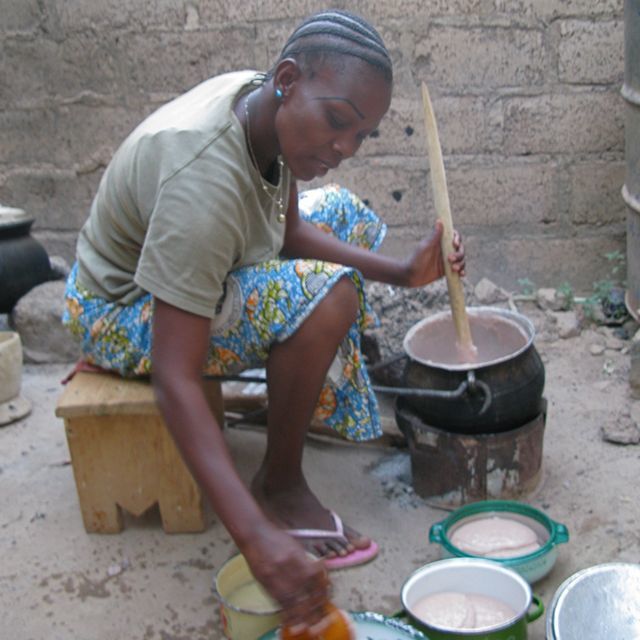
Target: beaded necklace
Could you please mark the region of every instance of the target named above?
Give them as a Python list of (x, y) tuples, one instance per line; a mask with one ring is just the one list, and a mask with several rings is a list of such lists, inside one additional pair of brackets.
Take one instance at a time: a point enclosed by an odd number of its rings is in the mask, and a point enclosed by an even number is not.
[(249, 101), (251, 94), (246, 97), (244, 106), (246, 123), (246, 131), (249, 151), (251, 159), (259, 174), (261, 187), (264, 192), (277, 207), (278, 211), (276, 219), (280, 223), (284, 223), (286, 219), (284, 208), (284, 204), (282, 192), (283, 178), (283, 170), (284, 162), (279, 155), (277, 159), (279, 171), (279, 180), (276, 195), (272, 195), (260, 171), (256, 156), (252, 146), (251, 137), (249, 105)]

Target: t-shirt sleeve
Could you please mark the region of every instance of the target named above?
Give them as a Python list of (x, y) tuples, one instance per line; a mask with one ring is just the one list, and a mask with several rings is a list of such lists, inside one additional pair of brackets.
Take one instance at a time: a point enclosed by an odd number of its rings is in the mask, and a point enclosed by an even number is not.
[(223, 175), (211, 174), (211, 166), (198, 166), (197, 160), (194, 165), (176, 174), (163, 185), (149, 219), (148, 228), (134, 280), (139, 286), (165, 302), (195, 314), (214, 318), (217, 304), (223, 292), (223, 282), (243, 248), (243, 237), (236, 212), (236, 196)]

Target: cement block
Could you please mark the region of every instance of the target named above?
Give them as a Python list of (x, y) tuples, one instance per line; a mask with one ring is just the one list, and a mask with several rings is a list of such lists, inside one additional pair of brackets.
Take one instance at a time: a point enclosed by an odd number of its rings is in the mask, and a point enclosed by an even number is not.
[[(444, 154), (465, 154), (490, 152), (499, 149), (501, 140), (501, 126), (491, 118), (495, 116), (500, 120), (502, 116), (501, 108), (494, 109), (486, 98), (475, 96), (432, 96), (433, 106), (437, 121), (440, 140)], [(361, 153), (365, 155), (407, 155), (426, 156), (426, 144), (423, 106), (419, 88), (416, 87), (412, 98), (394, 98), (389, 111), (382, 120), (376, 135), (368, 139), (361, 148)]]
[(504, 104), (505, 154), (562, 153), (566, 154), (591, 152), (622, 151), (624, 144), (624, 106), (617, 87), (611, 90), (558, 93), (537, 96), (505, 98)]
[(389, 110), (382, 120), (379, 127), (370, 137), (365, 140), (358, 153), (359, 156), (402, 155), (418, 155), (425, 152), (425, 141), (420, 129), (425, 127), (420, 123), (417, 98), (413, 101), (400, 98), (393, 100)]
[(626, 209), (624, 201), (621, 196), (621, 188), (624, 182), (625, 168), (622, 158), (616, 159), (585, 161), (574, 165), (569, 168), (570, 198), (570, 218), (572, 223), (580, 225), (601, 225), (609, 223), (624, 223), (626, 215)]
[(292, 0), (285, 3), (274, 0), (248, 0), (241, 2), (211, 2), (201, 3), (201, 19), (206, 24), (218, 24), (222, 22), (240, 22), (291, 21), (295, 25), (312, 13), (326, 9), (327, 5), (315, 0)]
[(323, 182), (334, 182), (352, 190), (364, 200), (381, 216), (388, 225), (425, 224), (425, 220), (430, 225), (435, 220), (432, 199), (427, 193), (427, 183), (428, 175), (424, 163), (417, 162), (413, 159), (387, 159), (383, 162), (374, 160), (366, 161), (354, 159), (343, 164), (338, 171), (331, 173)]
[(560, 17), (587, 16), (591, 17), (606, 16), (618, 16), (622, 14), (622, 3), (618, 0), (496, 0), (495, 5), (497, 11), (520, 16), (530, 16), (547, 21), (551, 19)]
[(0, 79), (4, 87), (0, 99), (0, 106), (17, 105), (24, 107), (43, 106), (51, 103), (52, 99), (92, 92), (98, 95), (112, 94), (120, 95), (123, 89), (120, 71), (121, 63), (117, 43), (117, 37), (111, 32), (98, 35), (86, 33), (74, 34), (60, 42), (45, 38), (35, 40), (9, 39), (4, 43), (0, 60)]
[(258, 68), (268, 70), (274, 64), (279, 56), (286, 41), (291, 33), (298, 23), (298, 20), (285, 20), (259, 24), (256, 27), (255, 38), (256, 64)]
[(558, 47), (558, 77), (563, 82), (581, 84), (621, 83), (624, 75), (624, 26), (622, 20), (611, 20), (600, 22), (577, 20), (568, 20), (560, 23), (560, 41)]
[(413, 21), (428, 21), (439, 16), (463, 16), (488, 15), (494, 13), (493, 1), (481, 0), (396, 0), (392, 2), (374, 2), (370, 0), (354, 0), (347, 3), (343, 3), (345, 7), (362, 15), (373, 14), (380, 22), (384, 19), (409, 19)]
[(475, 162), (462, 164), (447, 169), (447, 175), (453, 220), (462, 228), (487, 228), (490, 233), (495, 233), (495, 228), (516, 230), (520, 233), (558, 222), (558, 194), (560, 177), (557, 161), (538, 160), (518, 162), (511, 158), (489, 163)]
[(123, 58), (123, 79), (130, 92), (181, 92), (216, 74), (231, 70), (254, 67), (254, 59), (253, 48), (246, 45), (255, 39), (255, 30), (251, 27), (230, 28), (215, 30), (186, 33), (180, 32), (158, 32), (132, 35), (122, 44)]
[(17, 33), (32, 32), (36, 30), (41, 22), (42, 18), (40, 2), (37, 0), (3, 0), (0, 15), (0, 33)]
[(438, 123), (439, 135), (444, 154), (481, 154), (497, 152), (501, 149), (503, 139), (502, 120), (502, 106), (491, 98), (466, 95), (468, 96), (446, 96), (435, 99), (433, 105)]
[[(562, 211), (558, 204), (563, 175), (557, 163), (544, 160), (514, 162), (508, 159), (501, 162), (462, 161), (445, 158), (445, 168), (454, 223), (461, 231), (487, 229), (489, 233), (530, 232), (537, 233), (541, 227), (559, 223)], [(426, 159), (412, 158), (405, 161), (386, 159), (382, 161), (349, 161), (328, 178), (353, 190), (364, 199), (368, 200), (387, 223), (394, 226), (433, 223), (435, 216), (428, 163)]]
[(486, 91), (491, 88), (518, 85), (534, 86), (543, 84), (547, 65), (547, 57), (542, 30), (530, 29), (478, 26), (477, 27), (433, 25), (426, 36), (415, 43), (415, 65), (418, 75), (442, 87), (463, 89), (467, 93), (471, 87)]
[[(28, 165), (36, 163), (46, 163), (62, 168), (76, 167), (82, 174), (108, 161), (119, 144), (126, 136), (144, 117), (151, 107), (130, 105), (116, 107), (85, 104), (31, 109), (15, 109), (0, 111), (0, 137), (3, 141), (2, 160), (10, 165)], [(37, 141), (33, 137), (33, 130), (39, 133)]]
[(21, 41), (14, 38), (0, 39), (0, 85), (2, 89), (0, 93), (0, 109), (10, 108), (17, 104), (25, 106), (45, 103), (49, 94), (49, 88), (47, 84), (47, 75), (51, 68), (47, 61), (56, 58), (58, 47), (53, 41), (46, 41), (36, 42), (28, 40)]
[[(465, 245), (467, 256), (467, 275), (473, 281), (483, 276), (508, 290), (519, 290), (518, 280), (528, 279), (537, 286), (555, 287), (567, 281), (578, 295), (590, 295), (593, 290), (593, 283), (601, 279), (610, 267), (603, 256), (605, 252), (624, 249), (624, 233), (612, 228), (609, 233), (595, 236), (585, 234), (572, 237), (554, 237), (542, 233), (520, 237), (482, 233), (465, 235)], [(582, 255), (582, 261), (575, 258)]]
[(365, 0), (338, 1), (328, 4), (319, 0), (295, 0), (285, 3), (274, 0), (250, 0), (240, 3), (208, 2), (201, 9), (202, 18), (205, 22), (214, 21), (236, 21), (293, 20), (298, 23), (314, 12), (326, 10), (329, 6), (354, 12), (369, 20), (372, 25), (378, 28), (388, 19), (401, 19), (411, 15), (411, 20), (431, 20), (434, 16), (451, 15), (487, 14), (493, 11), (492, 3), (485, 0), (399, 0), (384, 3)]
[(88, 2), (84, 0), (64, 0), (64, 2), (56, 2), (56, 11), (60, 25), (66, 32), (90, 29), (147, 29), (154, 26), (174, 27), (184, 25), (187, 19), (187, 7), (195, 5), (195, 2), (178, 2), (174, 0), (144, 0), (137, 2), (132, 2), (125, 0), (105, 0), (101, 2)]
[(72, 170), (56, 170), (52, 168), (21, 168), (4, 174), (0, 172), (0, 202), (23, 209), (36, 218), (33, 229), (46, 228), (73, 231), (78, 230), (88, 215), (90, 205), (98, 186), (103, 171), (99, 170), (83, 175), (78, 175)]

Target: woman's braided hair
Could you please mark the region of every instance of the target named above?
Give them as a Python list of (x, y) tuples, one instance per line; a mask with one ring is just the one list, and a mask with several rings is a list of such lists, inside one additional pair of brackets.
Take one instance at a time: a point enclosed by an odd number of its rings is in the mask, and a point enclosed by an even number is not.
[(311, 16), (296, 28), (284, 46), (276, 64), (286, 58), (295, 58), (303, 68), (312, 70), (316, 64), (330, 61), (337, 64), (342, 56), (350, 56), (359, 58), (381, 72), (387, 82), (392, 83), (392, 62), (388, 51), (379, 33), (364, 19), (347, 11), (337, 10), (327, 10)]

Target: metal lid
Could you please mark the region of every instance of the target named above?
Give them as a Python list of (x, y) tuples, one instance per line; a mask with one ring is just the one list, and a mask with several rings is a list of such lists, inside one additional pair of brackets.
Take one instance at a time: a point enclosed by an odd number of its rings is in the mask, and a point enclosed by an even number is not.
[(15, 225), (34, 221), (34, 217), (28, 214), (22, 209), (0, 205), (0, 227), (14, 226)]
[(548, 610), (546, 636), (548, 640), (592, 640), (640, 638), (640, 565), (628, 563), (606, 563), (585, 569), (568, 578), (557, 590)]

